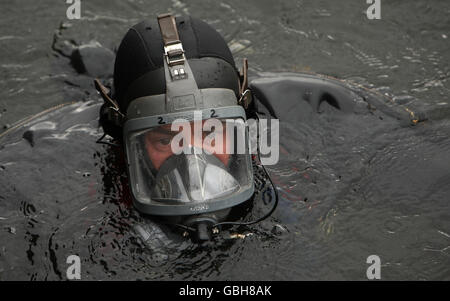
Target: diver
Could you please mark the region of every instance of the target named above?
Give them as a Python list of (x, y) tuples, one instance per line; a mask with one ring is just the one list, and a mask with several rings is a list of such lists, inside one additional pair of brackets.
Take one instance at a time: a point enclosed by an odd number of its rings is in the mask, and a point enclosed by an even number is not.
[[(42, 254), (48, 251), (49, 244), (78, 246), (110, 245), (117, 237), (115, 230), (120, 221), (120, 233), (130, 230), (132, 236), (124, 235), (123, 245), (133, 253), (136, 243), (144, 242), (142, 252), (149, 251), (152, 261), (164, 260), (185, 250), (190, 253), (192, 244), (178, 233), (190, 233), (192, 238), (221, 240), (228, 238), (226, 225), (248, 224), (263, 219), (277, 208), (276, 215), (250, 229), (230, 227), (231, 239), (249, 230), (265, 240), (266, 234), (279, 236), (274, 224), (281, 224), (289, 233), (289, 226), (308, 227), (309, 222), (323, 217), (331, 199), (344, 199), (345, 203), (379, 190), (363, 190), (361, 183), (368, 185), (386, 174), (379, 171), (381, 165), (374, 164), (374, 176), (359, 179), (360, 174), (370, 174), (372, 169), (366, 166), (379, 152), (380, 141), (385, 141), (385, 133), (391, 130), (397, 134), (410, 133), (398, 130), (398, 120), (416, 124), (421, 120), (411, 111), (395, 112), (403, 107), (387, 101), (384, 95), (344, 81), (317, 74), (294, 73), (256, 73), (252, 80), (247, 79), (246, 62), (242, 71), (238, 72), (231, 53), (222, 37), (207, 24), (190, 17), (178, 18), (165, 17), (158, 22), (146, 21), (134, 26), (128, 31), (117, 52), (113, 84), (106, 87), (94, 81), (104, 101), (94, 97), (87, 102), (78, 102), (52, 108), (21, 121), (0, 135), (0, 187), (3, 192), (2, 217), (18, 217), (13, 219), (3, 220), (1, 224), (20, 223), (23, 229), (10, 227), (12, 232), (25, 235), (3, 236), (20, 245), (25, 237), (34, 253), (35, 236), (41, 233)], [(235, 152), (225, 153), (206, 151), (214, 145), (204, 145), (211, 133), (189, 139), (189, 131), (173, 128), (175, 119), (183, 119), (195, 130), (195, 125), (207, 131), (207, 120), (221, 120), (222, 130), (215, 133), (225, 148), (235, 142), (226, 135), (229, 126), (242, 134), (242, 129), (233, 125), (257, 117), (263, 119), (277, 118), (280, 122), (280, 152), (284, 153), (271, 175), (280, 195), (280, 204), (275, 208), (278, 198), (269, 178), (263, 186), (259, 180), (267, 178), (256, 156)], [(111, 65), (99, 49), (79, 46), (85, 53), (82, 64), (104, 70)], [(187, 151), (177, 154), (167, 145), (176, 137), (185, 138)], [(104, 148), (94, 143), (104, 133), (114, 137), (115, 144)], [(302, 208), (312, 209), (323, 199), (324, 211), (302, 212)], [(85, 73), (83, 79), (103, 76)], [(33, 219), (45, 221), (28, 223), (34, 210)], [(103, 133), (98, 127), (99, 110)], [(138, 210), (127, 210), (132, 202)], [(42, 266), (47, 267), (47, 257), (43, 258)], [(194, 118), (197, 111), (205, 118)], [(102, 78), (109, 84), (110, 75)], [(110, 253), (118, 252), (116, 248), (110, 249)], [(46, 234), (50, 244), (44, 243)], [(13, 254), (10, 262), (17, 262)], [(89, 85), (83, 91), (88, 94)]]
[(248, 117), (258, 117), (251, 105), (252, 94), (248, 86), (247, 63), (245, 58), (241, 72), (237, 69), (231, 52), (222, 36), (206, 23), (191, 17), (175, 17), (169, 14), (158, 15), (157, 22), (145, 21), (135, 25), (127, 32), (118, 49), (115, 61), (113, 85), (111, 92), (96, 79), (95, 86), (104, 100), (100, 113), (100, 122), (106, 134), (114, 138), (125, 149), (128, 177), (134, 206), (140, 213), (161, 218), (166, 222), (194, 232), (199, 240), (208, 240), (222, 225), (247, 225), (258, 222), (267, 217), (275, 210), (278, 198), (277, 192), (264, 167), (259, 166), (268, 178), (275, 196), (271, 210), (262, 217), (250, 222), (231, 222), (228, 218), (232, 208), (252, 198), (255, 192), (255, 175), (255, 158), (250, 152), (248, 127), (244, 125)]

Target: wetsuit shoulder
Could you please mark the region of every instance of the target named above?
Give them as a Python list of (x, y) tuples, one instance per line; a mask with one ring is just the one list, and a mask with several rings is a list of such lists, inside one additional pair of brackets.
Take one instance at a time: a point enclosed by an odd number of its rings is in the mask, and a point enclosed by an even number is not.
[(350, 89), (343, 84), (336, 80), (328, 79), (324, 77), (309, 75), (281, 75), (279, 76), (260, 77), (251, 81), (250, 85), (254, 98), (254, 109), (261, 113), (268, 114), (275, 118), (282, 119), (289, 117), (301, 118), (316, 113), (320, 112), (326, 107), (330, 106), (339, 111), (345, 113), (353, 113), (354, 100), (357, 95)]

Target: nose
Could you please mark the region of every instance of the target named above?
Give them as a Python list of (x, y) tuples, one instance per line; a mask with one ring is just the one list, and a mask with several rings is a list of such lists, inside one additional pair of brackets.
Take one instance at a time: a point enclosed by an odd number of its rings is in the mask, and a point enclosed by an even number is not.
[[(229, 158), (230, 158), (230, 154), (226, 153), (225, 148), (225, 142), (222, 143), (224, 144), (220, 147), (223, 148), (223, 154), (219, 149), (219, 152), (215, 152), (218, 151), (212, 143), (204, 143), (206, 137), (200, 136), (202, 137), (195, 137), (195, 135), (192, 135), (191, 138), (190, 147), (191, 147), (199, 149), (203, 152), (207, 152), (208, 154), (212, 154), (218, 158), (225, 166), (228, 166)], [(216, 143), (216, 141), (213, 142)]]

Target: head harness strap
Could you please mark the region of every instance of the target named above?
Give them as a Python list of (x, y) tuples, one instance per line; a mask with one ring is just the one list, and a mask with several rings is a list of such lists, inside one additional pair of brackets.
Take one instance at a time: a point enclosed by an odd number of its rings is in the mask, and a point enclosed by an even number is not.
[[(164, 65), (166, 76), (166, 104), (169, 108), (174, 106), (172, 99), (183, 97), (182, 101), (189, 103), (193, 101), (197, 106), (202, 104), (202, 97), (199, 91), (190, 67), (186, 59), (184, 50), (177, 30), (175, 18), (172, 14), (162, 14), (157, 17), (163, 41), (164, 51)], [(121, 112), (118, 103), (110, 97), (108, 89), (100, 83), (99, 79), (94, 79), (95, 87), (105, 102), (105, 109), (109, 120), (117, 126), (122, 127), (127, 117)], [(247, 59), (244, 57), (242, 70), (239, 74), (239, 96), (238, 103), (247, 109), (252, 100), (252, 94), (248, 86), (248, 77), (247, 73), (248, 67)], [(174, 84), (181, 80), (179, 84)]]

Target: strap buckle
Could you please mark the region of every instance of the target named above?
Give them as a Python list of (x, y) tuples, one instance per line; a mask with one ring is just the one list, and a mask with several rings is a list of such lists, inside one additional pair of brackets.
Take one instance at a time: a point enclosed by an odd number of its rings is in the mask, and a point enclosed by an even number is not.
[(163, 41), (164, 49), (164, 57), (168, 66), (172, 80), (176, 80), (183, 79), (187, 78), (186, 70), (184, 66), (186, 62), (185, 52), (182, 45), (176, 26), (176, 22), (174, 16), (170, 14), (163, 14), (158, 16), (158, 22), (160, 29)]
[[(175, 42), (175, 43), (167, 45), (164, 46), (164, 55), (166, 59), (168, 65), (172, 67), (172, 66), (177, 65), (184, 64), (185, 60), (185, 53), (181, 42)], [(184, 68), (183, 71), (184, 73)]]
[(124, 114), (121, 112), (119, 106), (116, 101), (113, 100), (108, 94), (108, 89), (104, 86), (102, 85), (98, 79), (94, 79), (94, 84), (96, 89), (99, 93), (104, 101), (104, 102), (108, 104), (106, 107), (107, 110), (108, 120), (112, 121), (115, 125), (120, 126), (122, 126), (123, 122), (124, 122), (125, 118)]
[(252, 95), (250, 89), (246, 89), (241, 95), (238, 101), (238, 104), (244, 107), (244, 109), (248, 109), (249, 105), (252, 101)]
[(252, 95), (251, 91), (248, 87), (248, 62), (247, 58), (244, 58), (243, 61), (242, 71), (238, 73), (240, 78), (239, 87), (240, 97), (238, 101), (238, 104), (244, 107), (244, 109), (248, 109), (249, 106), (252, 101)]
[(170, 14), (162, 14), (157, 17), (163, 41), (164, 47), (164, 55), (167, 61), (167, 64), (171, 67), (175, 65), (184, 64), (185, 60), (184, 50), (177, 30), (176, 25), (175, 17)]

